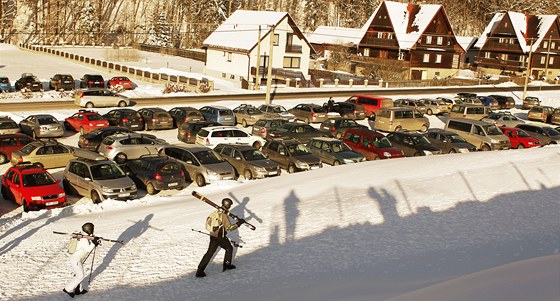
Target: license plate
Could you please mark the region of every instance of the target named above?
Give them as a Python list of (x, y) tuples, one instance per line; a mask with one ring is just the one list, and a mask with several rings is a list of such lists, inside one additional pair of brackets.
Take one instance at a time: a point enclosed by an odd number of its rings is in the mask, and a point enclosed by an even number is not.
[(171, 187), (178, 186), (178, 183), (176, 182), (172, 183), (170, 183), (167, 185)]
[(227, 117), (225, 118), (223, 119), (227, 121), (231, 120), (231, 117)]
[(320, 167), (318, 166), (311, 166), (310, 169), (312, 170), (317, 169)]
[(130, 193), (122, 193), (118, 194), (118, 197), (126, 197), (130, 196)]
[(58, 201), (55, 201), (51, 202), (46, 202), (45, 205), (47, 206), (51, 206), (59, 204), (58, 203)]
[(231, 180), (234, 178), (232, 177), (223, 177), (224, 180)]
[(97, 124), (97, 126), (104, 126), (104, 124), (102, 122), (101, 124)]
[(138, 126), (140, 125), (131, 125), (131, 127), (136, 128), (140, 127)]

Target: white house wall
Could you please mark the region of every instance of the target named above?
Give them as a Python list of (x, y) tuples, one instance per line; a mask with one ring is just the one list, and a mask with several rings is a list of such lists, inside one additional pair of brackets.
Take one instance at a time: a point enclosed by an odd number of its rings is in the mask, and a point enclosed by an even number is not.
[(248, 57), (246, 53), (237, 53), (230, 51), (219, 50), (210, 48), (207, 51), (207, 58), (204, 73), (208, 75), (232, 81), (239, 81), (243, 78), (247, 79)]

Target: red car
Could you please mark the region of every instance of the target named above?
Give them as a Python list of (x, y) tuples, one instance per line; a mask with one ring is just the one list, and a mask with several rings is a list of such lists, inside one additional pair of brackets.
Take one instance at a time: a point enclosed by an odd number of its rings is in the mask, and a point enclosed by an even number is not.
[(108, 86), (111, 87), (121, 86), (123, 89), (128, 90), (132, 90), (136, 87), (134, 87), (134, 83), (127, 77), (121, 76), (115, 76), (117, 77), (112, 77), (108, 82)]
[(35, 140), (34, 139), (24, 134), (5, 134), (0, 136), (0, 164), (6, 163), (10, 161), (12, 156), (12, 153), (19, 150), (29, 143)]
[(348, 128), (343, 135), (343, 140), (352, 150), (361, 154), (368, 160), (388, 159), (405, 157), (403, 151), (393, 146), (389, 140), (384, 135), (379, 132), (362, 128)]
[(60, 184), (60, 180), (56, 180), (51, 174), (44, 169), (32, 164), (18, 165), (9, 168), (1, 179), (1, 193), (5, 200), (10, 199), (23, 206), (23, 211), (27, 212), (31, 210), (49, 209), (63, 206), (66, 201), (66, 195)]
[(518, 128), (500, 127), (500, 129), (509, 139), (511, 144), (511, 148), (515, 148), (520, 149), (524, 148), (539, 147), (543, 146), (538, 139), (531, 137), (528, 133), (523, 130)]
[(65, 119), (65, 127), (70, 130), (79, 131), (81, 135), (91, 132), (97, 129), (102, 128), (109, 126), (109, 121), (98, 113), (94, 111), (84, 110), (80, 110), (78, 112), (69, 117)]

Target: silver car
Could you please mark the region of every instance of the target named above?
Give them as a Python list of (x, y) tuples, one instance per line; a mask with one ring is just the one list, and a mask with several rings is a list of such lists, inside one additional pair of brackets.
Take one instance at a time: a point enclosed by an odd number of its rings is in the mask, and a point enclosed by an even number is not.
[(0, 116), (0, 134), (15, 134), (20, 132), (20, 129), (17, 123), (8, 116)]
[(196, 184), (200, 187), (204, 186), (209, 183), (214, 183), (223, 180), (235, 180), (235, 171), (232, 165), (225, 160), (216, 152), (204, 146), (187, 144), (179, 146), (171, 145), (165, 146), (160, 150), (160, 154), (164, 154), (182, 163), (191, 180), (196, 182)]
[(295, 121), (295, 115), (288, 112), (288, 110), (284, 108), (284, 107), (280, 105), (270, 104), (264, 104), (259, 107), (259, 110), (263, 112), (265, 114), (265, 118), (275, 119), (278, 118), (286, 120), (291, 122)]
[(155, 139), (136, 133), (125, 133), (123, 134), (116, 134), (111, 136), (105, 137), (99, 146), (98, 151), (106, 157), (114, 161), (119, 164), (123, 164), (129, 159), (136, 159), (143, 155), (153, 154), (157, 154), (158, 152), (163, 146), (168, 144), (164, 139)]
[(94, 203), (98, 203), (106, 199), (112, 199), (125, 200), (137, 198), (137, 188), (132, 179), (126, 175), (124, 171), (115, 163), (103, 157), (99, 156), (90, 158), (76, 158), (69, 161), (63, 173), (63, 186), (67, 195), (75, 194), (91, 198)]
[(34, 138), (55, 137), (62, 137), (64, 134), (64, 128), (62, 124), (53, 116), (48, 114), (40, 114), (36, 115), (31, 115), (26, 118), (19, 123), (19, 126), (22, 132)]
[(126, 96), (120, 95), (111, 91), (107, 89), (101, 88), (94, 88), (92, 89), (84, 89), (80, 91), (76, 91), (75, 96), (74, 103), (79, 106), (88, 108), (99, 107), (124, 107), (130, 105), (130, 101)]

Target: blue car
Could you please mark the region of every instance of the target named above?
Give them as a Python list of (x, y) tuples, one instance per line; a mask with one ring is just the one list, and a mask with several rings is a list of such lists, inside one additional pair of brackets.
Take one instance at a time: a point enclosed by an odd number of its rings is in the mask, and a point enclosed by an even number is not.
[(491, 108), (492, 109), (499, 109), (500, 107), (498, 102), (495, 98), (487, 96), (477, 96), (477, 97), (481, 102), (483, 106), (486, 106)]
[(234, 114), (232, 110), (226, 107), (222, 106), (203, 106), (199, 111), (204, 117), (206, 121), (211, 121), (219, 123), (222, 125), (226, 125), (235, 126), (236, 124), (236, 119)]
[(9, 77), (1, 76), (0, 77), (0, 91), (4, 91), (9, 92), (13, 91), (13, 87), (12, 87), (8, 78)]

